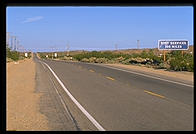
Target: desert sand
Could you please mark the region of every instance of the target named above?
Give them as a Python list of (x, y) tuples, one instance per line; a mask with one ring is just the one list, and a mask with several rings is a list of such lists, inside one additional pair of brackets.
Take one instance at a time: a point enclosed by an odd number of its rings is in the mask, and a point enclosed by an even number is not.
[(27, 59), (16, 62), (11, 62), (6, 64), (6, 130), (9, 131), (31, 131), (35, 130), (38, 131), (47, 130), (49, 129), (47, 125), (48, 122), (45, 116), (39, 112), (39, 101), (41, 94), (42, 93), (36, 93), (35, 90), (35, 64), (32, 59)]

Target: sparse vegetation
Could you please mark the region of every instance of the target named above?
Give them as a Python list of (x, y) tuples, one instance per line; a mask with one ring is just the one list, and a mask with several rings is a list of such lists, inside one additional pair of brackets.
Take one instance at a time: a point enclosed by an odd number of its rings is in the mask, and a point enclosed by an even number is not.
[[(6, 48), (6, 58), (7, 62), (14, 61), (22, 60), (22, 59), (26, 58), (24, 53), (25, 52), (11, 51), (10, 48)], [(31, 54), (32, 53), (28, 52), (28, 57), (27, 58), (31, 58)]]
[(10, 48), (7, 48), (6, 51), (6, 57), (14, 61), (20, 60), (19, 59), (20, 55), (19, 52), (15, 51), (11, 51)]
[[(74, 54), (71, 54), (71, 51), (69, 57), (68, 55), (67, 57), (65, 52), (59, 52), (58, 55), (58, 59), (67, 60), (74, 60), (83, 62), (98, 63), (119, 63), (128, 65), (131, 64), (144, 65), (148, 67), (152, 67), (158, 69), (162, 69), (178, 71), (189, 71), (193, 72), (194, 71), (194, 67), (193, 54), (186, 52), (182, 57), (181, 51), (169, 51), (167, 54), (165, 63), (163, 60), (163, 54), (162, 56), (158, 55), (162, 52), (160, 52), (156, 49), (145, 49), (143, 50), (139, 50), (139, 52), (132, 52), (128, 53), (126, 49), (126, 53), (123, 53), (123, 50), (117, 51), (90, 51), (92, 52), (86, 51), (74, 52)], [(40, 53), (40, 57), (45, 59), (48, 54), (48, 58), (52, 58), (52, 54), (50, 53)]]
[(180, 71), (189, 71), (193, 72), (194, 71), (194, 67), (193, 56), (192, 54), (187, 53), (182, 56), (181, 51), (172, 51), (172, 56), (171, 56), (169, 61), (170, 67), (171, 70)]

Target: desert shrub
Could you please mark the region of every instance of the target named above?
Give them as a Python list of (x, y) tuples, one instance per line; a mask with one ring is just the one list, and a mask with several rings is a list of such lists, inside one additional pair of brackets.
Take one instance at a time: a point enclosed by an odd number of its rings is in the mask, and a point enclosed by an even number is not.
[(73, 57), (69, 56), (60, 56), (60, 59), (58, 56), (59, 59), (66, 60), (73, 60)]
[(185, 53), (182, 57), (181, 51), (172, 51), (171, 53), (171, 57), (172, 57), (170, 61), (169, 60), (170, 65), (170, 69), (177, 71), (192, 71), (190, 72), (194, 71), (194, 66), (193, 55), (192, 55), (188, 53)]
[(183, 71), (185, 67), (185, 63), (183, 59), (179, 58), (175, 58), (171, 60), (170, 63), (170, 69), (177, 71)]
[(87, 58), (88, 59), (92, 57), (99, 58), (105, 58), (109, 60), (111, 60), (115, 58), (122, 57), (126, 59), (130, 57), (130, 55), (119, 53), (121, 54), (115, 54), (109, 51), (100, 52), (96, 51), (92, 51), (92, 52), (83, 53), (74, 55), (72, 56), (79, 61), (80, 61), (84, 58)]
[(126, 59), (122, 56), (118, 57), (113, 59), (118, 63), (124, 61)]
[(89, 60), (89, 62), (93, 62), (92, 63), (96, 62), (96, 59), (98, 58), (94, 57), (90, 57)]
[[(192, 71), (194, 70), (194, 66), (193, 55), (192, 55), (188, 53), (184, 53), (184, 56), (182, 56), (181, 51), (172, 51), (168, 53), (167, 54), (166, 58), (166, 62), (163, 61), (163, 57), (164, 56), (160, 57), (154, 54), (154, 50), (152, 49), (150, 49), (148, 53), (146, 50), (143, 50), (140, 54), (138, 53), (129, 54), (119, 53), (115, 53), (111, 51), (98, 51), (84, 52), (77, 54), (72, 55), (74, 60), (85, 62), (100, 63), (113, 63), (132, 64), (142, 64), (155, 67), (156, 68), (162, 68), (170, 70), (181, 71)], [(62, 53), (62, 56), (66, 54)], [(43, 58), (45, 58), (45, 55), (43, 55)], [(51, 58), (51, 55), (49, 55), (49, 58)]]
[(46, 59), (46, 54), (44, 53), (38, 53), (40, 57), (40, 58), (45, 59)]
[(139, 57), (143, 58), (147, 58), (148, 57), (148, 53), (144, 50), (143, 50)]
[(80, 61), (85, 62), (89, 62), (89, 59), (85, 58), (84, 58)]
[(15, 61), (19, 60), (19, 56), (20, 56), (19, 52), (15, 51), (11, 51), (10, 48), (7, 48), (6, 51), (6, 57), (10, 58)]
[(134, 58), (141, 56), (139, 55), (141, 54), (133, 53), (131, 56)]
[(98, 63), (107, 63), (108, 61), (108, 59), (104, 57), (105, 58), (97, 58), (95, 62)]
[(165, 69), (170, 70), (170, 65), (169, 64), (165, 62), (166, 63), (161, 63), (157, 66), (154, 68), (159, 69)]
[(121, 62), (122, 64), (126, 64), (126, 65), (130, 64), (131, 59), (129, 58), (130, 59), (126, 59)]
[(194, 70), (194, 64), (193, 59), (192, 61), (186, 64), (187, 70), (188, 71), (193, 72)]
[(187, 71), (193, 72), (194, 70), (194, 64), (193, 55), (192, 55), (188, 53), (183, 56), (183, 57), (185, 61), (185, 67)]

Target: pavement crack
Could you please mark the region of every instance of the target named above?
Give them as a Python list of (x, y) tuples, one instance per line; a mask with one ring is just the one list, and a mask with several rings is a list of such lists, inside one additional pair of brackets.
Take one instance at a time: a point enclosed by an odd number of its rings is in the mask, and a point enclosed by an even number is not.
[[(72, 121), (77, 131), (81, 131), (80, 127), (79, 127), (77, 122), (71, 113), (67, 105), (64, 100), (63, 98), (62, 100), (62, 97), (59, 93), (57, 88), (56, 87), (55, 83), (51, 78), (49, 75), (51, 82), (52, 80), (52, 83), (55, 89), (57, 94), (58, 94), (60, 99), (61, 99), (61, 104), (64, 105), (64, 110), (65, 108), (67, 115), (68, 113), (69, 117)], [(65, 113), (65, 112), (63, 112), (64, 116), (68, 117), (67, 116)]]

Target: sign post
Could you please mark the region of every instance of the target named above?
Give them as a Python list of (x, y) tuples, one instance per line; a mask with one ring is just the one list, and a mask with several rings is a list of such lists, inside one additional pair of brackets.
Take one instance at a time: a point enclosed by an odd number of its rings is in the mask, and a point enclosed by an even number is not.
[(158, 40), (158, 48), (159, 50), (163, 50), (164, 56), (164, 61), (166, 61), (166, 57), (165, 52), (167, 50), (182, 50), (182, 57), (183, 55), (183, 50), (188, 50), (189, 48), (189, 44), (188, 40)]
[(165, 50), (163, 50), (164, 55), (163, 53), (164, 59), (164, 63), (166, 61)]
[(28, 57), (28, 53), (25, 52), (25, 57), (27, 58)]
[(57, 57), (57, 53), (54, 54), (55, 58)]

